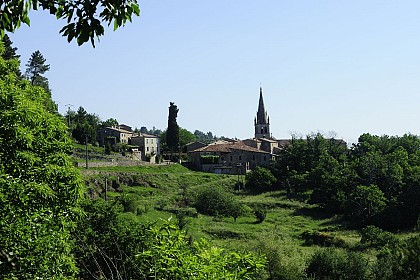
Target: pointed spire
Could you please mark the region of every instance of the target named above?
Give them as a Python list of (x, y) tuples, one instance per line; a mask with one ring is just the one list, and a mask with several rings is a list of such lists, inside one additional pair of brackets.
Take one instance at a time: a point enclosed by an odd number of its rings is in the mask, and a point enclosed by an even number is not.
[(262, 87), (260, 87), (259, 105), (258, 107), (257, 118), (257, 123), (260, 124), (267, 124), (268, 122), (267, 118), (267, 114), (265, 110), (263, 98), (262, 91)]

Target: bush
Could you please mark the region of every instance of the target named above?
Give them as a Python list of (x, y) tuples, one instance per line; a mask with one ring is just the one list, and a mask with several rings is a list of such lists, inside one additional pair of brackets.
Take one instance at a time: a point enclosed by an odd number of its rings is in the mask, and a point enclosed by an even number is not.
[(368, 262), (361, 254), (329, 248), (328, 249), (317, 251), (312, 257), (309, 262), (306, 272), (308, 276), (317, 279), (340, 280), (345, 279), (352, 280), (368, 279)]
[(305, 240), (305, 244), (308, 245), (315, 245), (326, 246), (345, 247), (346, 245), (344, 240), (339, 237), (336, 236), (325, 232), (315, 231), (308, 230), (308, 231), (303, 232), (301, 236)]
[(369, 243), (369, 246), (379, 248), (377, 247), (382, 247), (389, 244), (396, 244), (399, 240), (395, 237), (394, 237), (392, 233), (388, 232), (374, 226), (367, 226), (361, 230), (361, 239), (360, 243), (364, 244)]
[(376, 279), (416, 279), (420, 279), (420, 264), (419, 260), (420, 252), (420, 234), (403, 241), (401, 241), (397, 244), (391, 244), (384, 247), (377, 256), (377, 262), (373, 269)]
[(267, 212), (266, 208), (262, 206), (255, 206), (254, 211), (255, 216), (257, 220), (257, 223), (261, 223), (265, 220)]
[(207, 187), (202, 189), (198, 190), (197, 196), (194, 205), (195, 207), (200, 213), (212, 216), (232, 216), (235, 220), (241, 214), (240, 209), (241, 207), (235, 196), (227, 191), (220, 187)]
[(276, 179), (269, 170), (263, 167), (256, 167), (254, 170), (246, 174), (246, 186), (250, 189), (257, 192), (261, 192), (268, 191), (272, 190), (272, 186), (276, 183)]

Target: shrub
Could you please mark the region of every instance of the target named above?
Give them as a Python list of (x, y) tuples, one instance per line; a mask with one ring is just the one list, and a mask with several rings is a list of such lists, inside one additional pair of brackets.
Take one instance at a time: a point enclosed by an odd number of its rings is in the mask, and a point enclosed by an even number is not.
[(238, 211), (240, 205), (236, 198), (233, 194), (228, 192), (220, 187), (207, 187), (198, 190), (197, 196), (194, 205), (197, 210), (201, 213), (212, 216), (232, 216), (236, 219), (240, 214)]
[(255, 216), (257, 220), (257, 223), (261, 223), (265, 220), (267, 212), (266, 208), (262, 206), (255, 206), (254, 211)]
[(376, 279), (420, 279), (420, 264), (419, 260), (420, 252), (420, 234), (403, 241), (401, 241), (397, 244), (391, 244), (384, 247), (377, 256), (377, 262), (373, 268), (373, 271)]
[(257, 192), (261, 192), (268, 191), (272, 190), (272, 186), (276, 183), (276, 179), (269, 170), (263, 167), (256, 167), (254, 170), (246, 174), (246, 184), (247, 188), (251, 189)]
[(305, 240), (305, 244), (308, 245), (314, 245), (327, 246), (344, 247), (346, 246), (345, 241), (341, 238), (329, 233), (317, 231), (313, 231), (309, 230), (304, 232), (303, 232), (301, 236)]
[(392, 233), (388, 232), (374, 226), (367, 226), (361, 230), (361, 241), (359, 241), (363, 244), (369, 243), (370, 246), (375, 247), (382, 247), (389, 244), (394, 244), (398, 242), (398, 238), (394, 237)]
[(361, 254), (329, 248), (328, 249), (320, 250), (315, 253), (310, 260), (306, 271), (307, 275), (315, 279), (341, 280), (342, 279), (368, 279), (368, 262)]

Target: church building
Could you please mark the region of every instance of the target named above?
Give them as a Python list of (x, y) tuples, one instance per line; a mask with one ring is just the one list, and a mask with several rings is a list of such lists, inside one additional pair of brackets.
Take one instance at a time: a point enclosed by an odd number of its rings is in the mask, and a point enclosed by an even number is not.
[(262, 92), (262, 88), (260, 86), (259, 104), (256, 118), (254, 119), (255, 133), (255, 137), (256, 139), (261, 138), (269, 138), (271, 137), (270, 132), (270, 123), (268, 115), (266, 110), (265, 109)]

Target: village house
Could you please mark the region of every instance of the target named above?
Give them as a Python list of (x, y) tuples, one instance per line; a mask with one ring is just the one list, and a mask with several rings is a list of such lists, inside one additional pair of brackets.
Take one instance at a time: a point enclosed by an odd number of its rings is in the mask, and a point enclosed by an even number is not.
[(140, 133), (132, 136), (129, 143), (134, 146), (137, 146), (139, 151), (141, 152), (141, 158), (142, 160), (146, 160), (151, 162), (155, 162), (156, 161), (156, 157), (160, 155), (161, 154), (160, 147), (160, 138), (159, 136), (142, 133)]
[(97, 133), (97, 140), (100, 146), (104, 146), (108, 141), (112, 146), (118, 143), (123, 143), (131, 146), (130, 150), (132, 154), (132, 159), (146, 161), (155, 162), (157, 156), (161, 155), (160, 146), (160, 138), (159, 136), (142, 133), (134, 133), (130, 126), (125, 125), (121, 125), (117, 127), (107, 127), (99, 129)]
[(121, 128), (121, 126), (116, 126), (118, 127), (108, 127), (102, 128), (97, 131), (97, 140), (100, 146), (104, 146), (106, 141), (115, 138), (115, 140), (112, 144), (120, 143), (124, 143), (128, 144), (129, 143), (129, 139), (133, 136), (133, 132), (125, 129)]
[(214, 143), (198, 149), (189, 152), (190, 163), (198, 170), (205, 172), (231, 174), (244, 174), (257, 166), (267, 166), (271, 163), (272, 156), (269, 152), (263, 151), (246, 145), (241, 141), (235, 141), (237, 142)]

